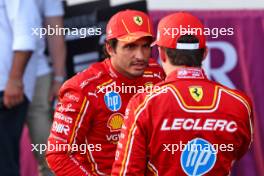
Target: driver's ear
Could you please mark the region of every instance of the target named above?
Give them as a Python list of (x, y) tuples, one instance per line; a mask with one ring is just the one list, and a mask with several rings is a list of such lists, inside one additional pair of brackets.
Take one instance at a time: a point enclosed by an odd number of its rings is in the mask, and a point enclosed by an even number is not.
[(115, 54), (115, 49), (107, 42), (106, 41), (105, 46), (106, 50), (109, 55), (112, 56)]
[(164, 62), (166, 62), (165, 49), (161, 47), (158, 47), (158, 49), (161, 61)]
[(203, 61), (205, 59), (208, 53), (208, 47), (206, 47), (203, 55)]

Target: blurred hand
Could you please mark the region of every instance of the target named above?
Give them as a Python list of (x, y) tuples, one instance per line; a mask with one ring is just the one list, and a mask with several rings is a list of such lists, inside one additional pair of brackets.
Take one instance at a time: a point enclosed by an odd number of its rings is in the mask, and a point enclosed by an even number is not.
[(57, 98), (59, 94), (59, 90), (63, 83), (58, 81), (54, 80), (52, 83), (49, 95), (49, 99), (50, 103), (55, 99)]
[(4, 91), (4, 106), (9, 109), (23, 102), (24, 98), (23, 84), (23, 80), (21, 79), (9, 79), (7, 83), (6, 87)]

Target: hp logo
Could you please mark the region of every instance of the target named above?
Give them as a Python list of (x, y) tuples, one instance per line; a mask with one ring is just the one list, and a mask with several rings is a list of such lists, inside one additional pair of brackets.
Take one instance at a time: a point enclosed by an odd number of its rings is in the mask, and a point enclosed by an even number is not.
[(106, 105), (108, 108), (109, 109), (112, 111), (118, 111), (121, 107), (122, 104), (120, 95), (118, 95), (120, 94), (113, 91), (109, 92), (107, 92), (104, 96), (104, 101)]
[(199, 176), (204, 174), (208, 172), (212, 169), (215, 164), (217, 158), (216, 151), (211, 143), (201, 138), (196, 138), (192, 140), (188, 142), (188, 143), (185, 147), (181, 155), (181, 166), (185, 173), (190, 176)]

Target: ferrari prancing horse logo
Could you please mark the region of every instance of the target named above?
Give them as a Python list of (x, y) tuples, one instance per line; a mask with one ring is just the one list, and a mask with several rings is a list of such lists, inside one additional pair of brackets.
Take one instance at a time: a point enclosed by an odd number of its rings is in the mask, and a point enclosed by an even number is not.
[(190, 94), (194, 100), (198, 102), (202, 99), (203, 95), (203, 91), (202, 87), (198, 86), (191, 86), (193, 87), (189, 87), (189, 90)]
[(143, 20), (141, 16), (134, 16), (134, 18), (133, 19), (136, 24), (140, 26), (143, 24)]

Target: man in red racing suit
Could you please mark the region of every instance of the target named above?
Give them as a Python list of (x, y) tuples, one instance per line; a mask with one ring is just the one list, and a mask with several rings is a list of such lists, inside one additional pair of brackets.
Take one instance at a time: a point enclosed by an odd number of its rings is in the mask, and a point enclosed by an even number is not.
[[(136, 93), (150, 90), (145, 88), (153, 85), (161, 81), (164, 77), (163, 71), (157, 63), (153, 59), (149, 59), (151, 50), (150, 46), (152, 39), (152, 31), (150, 22), (148, 16), (141, 11), (127, 10), (118, 13), (110, 19), (107, 28), (107, 43), (106, 48), (111, 58), (95, 64), (89, 68), (78, 74), (66, 82), (62, 87), (59, 94), (59, 101), (54, 114), (54, 120), (50, 136), (48, 140), (47, 162), (56, 175), (60, 176), (105, 175), (110, 175), (120, 131), (124, 118), (124, 112), (130, 98)], [(122, 20), (123, 24), (117, 28), (116, 24)], [(130, 30), (126, 36), (126, 31), (122, 31), (122, 26), (126, 30)], [(116, 46), (109, 44), (111, 39), (112, 43), (116, 42)]]
[[(159, 50), (164, 70), (168, 76), (164, 82), (158, 84), (160, 90), (150, 93), (138, 94), (131, 99), (126, 110), (125, 119), (121, 132), (116, 154), (116, 160), (113, 166), (112, 175), (140, 176), (147, 175), (173, 176), (198, 175), (223, 176), (229, 175), (233, 164), (246, 153), (252, 141), (252, 136), (253, 132), (252, 127), (252, 107), (251, 102), (247, 96), (238, 91), (230, 89), (207, 79), (201, 66), (205, 45), (205, 39), (203, 35), (182, 35), (172, 37), (160, 34), (160, 38), (154, 43), (159, 46)], [(176, 13), (168, 16), (161, 20), (158, 27), (159, 33), (165, 28), (175, 28), (179, 29), (179, 26), (204, 29), (201, 22), (195, 17), (187, 13)]]

